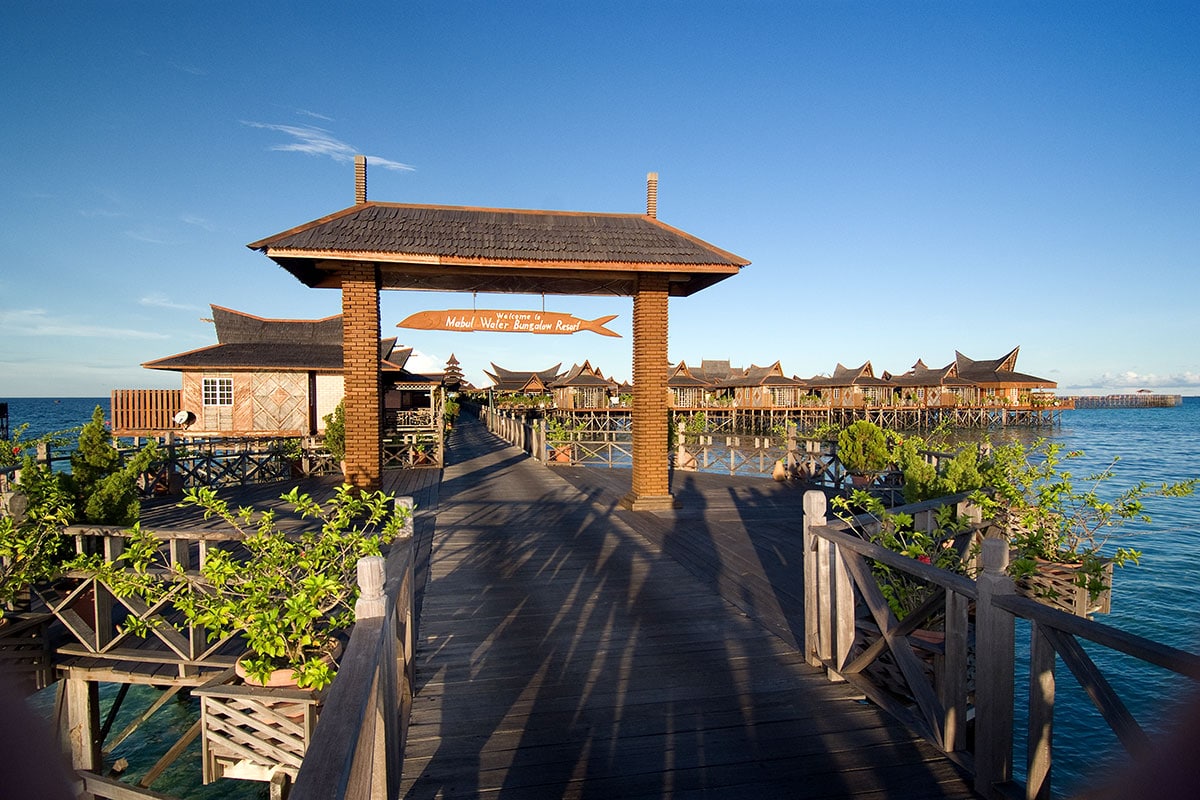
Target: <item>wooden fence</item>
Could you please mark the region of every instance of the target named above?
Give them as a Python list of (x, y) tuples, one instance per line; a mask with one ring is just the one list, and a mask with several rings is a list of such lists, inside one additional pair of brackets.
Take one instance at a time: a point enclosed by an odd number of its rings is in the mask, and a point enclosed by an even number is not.
[[(804, 495), (805, 653), (811, 665), (825, 667), (833, 679), (848, 681), (974, 773), (976, 790), (987, 797), (1050, 798), (1056, 653), (1127, 749), (1136, 752), (1148, 739), (1105, 675), (1079, 644), (1083, 639), (1195, 680), (1200, 680), (1200, 657), (1022, 597), (1007, 574), (1008, 548), (1005, 538), (982, 538), (978, 578), (974, 580), (913, 560), (863, 539), (870, 522), (827, 521), (825, 493), (811, 490)], [(1016, 625), (1018, 617), (1030, 622), (1030, 683), (1028, 695), (1027, 778), (1022, 788), (1013, 779)], [(891, 611), (870, 565), (874, 561), (935, 588), (930, 599), (900, 622)], [(927, 518), (937, 505), (964, 501), (960, 496), (895, 509)], [(973, 717), (973, 748), (968, 748), (968, 720)], [(960, 513), (977, 519), (969, 507), (960, 507)], [(979, 535), (977, 526), (966, 535)]]
[(178, 429), (179, 425), (174, 419), (182, 408), (182, 389), (113, 389), (110, 396), (111, 428), (116, 435), (127, 436), (151, 434)]

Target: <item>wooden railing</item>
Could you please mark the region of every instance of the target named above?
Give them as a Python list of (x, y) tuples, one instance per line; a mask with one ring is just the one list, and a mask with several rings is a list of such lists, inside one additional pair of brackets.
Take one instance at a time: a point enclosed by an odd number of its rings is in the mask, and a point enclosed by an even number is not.
[[(1137, 752), (1148, 738), (1102, 671), (1079, 644), (1083, 639), (1195, 680), (1200, 680), (1200, 656), (1061, 611), (1020, 595), (1007, 574), (1008, 544), (1002, 537), (983, 538), (978, 579), (974, 580), (913, 560), (865, 540), (848, 521), (827, 521), (825, 494), (809, 490), (804, 503), (805, 593), (805, 652), (810, 665), (826, 667), (832, 678), (848, 681), (877, 704), (896, 715), (973, 773), (976, 790), (987, 797), (1050, 798), (1056, 653), (1128, 750)], [(1020, 788), (1013, 779), (1015, 690), (1015, 619), (1031, 622), (1026, 781)], [(870, 567), (872, 560), (925, 582), (936, 590), (923, 605), (899, 622), (889, 607)], [(928, 516), (939, 503), (962, 503), (962, 495), (893, 510)], [(967, 721), (974, 714), (974, 748), (967, 748)], [(930, 634), (920, 627), (935, 617), (942, 630)], [(975, 517), (967, 506), (960, 506), (960, 513)]]
[[(65, 587), (35, 587), (48, 612), (61, 622), (71, 641), (60, 644), (56, 650), (62, 655), (95, 657), (127, 662), (172, 665), (179, 676), (195, 675), (203, 668), (218, 670), (233, 667), (236, 654), (220, 653), (230, 638), (208, 643), (203, 629), (182, 625), (172, 606), (173, 591), (151, 606), (136, 596), (118, 597), (114, 589), (91, 572), (65, 574), (70, 583)], [(148, 572), (166, 577), (175, 569), (182, 569), (192, 575), (198, 575), (211, 548), (241, 539), (234, 531), (177, 530), (151, 532), (161, 543), (158, 560)], [(99, 553), (108, 563), (116, 560), (124, 551), (129, 532), (125, 526), (72, 525), (63, 532), (74, 539), (77, 553)], [(142, 641), (130, 631), (129, 618), (143, 621), (152, 636)]]
[(359, 560), (360, 597), (355, 608), (355, 626), (290, 796), (291, 800), (368, 800), (397, 797), (414, 686), (413, 648), (416, 635), (412, 498), (401, 498), (396, 502), (409, 508), (404, 532), (393, 543), (386, 560), (376, 557)]

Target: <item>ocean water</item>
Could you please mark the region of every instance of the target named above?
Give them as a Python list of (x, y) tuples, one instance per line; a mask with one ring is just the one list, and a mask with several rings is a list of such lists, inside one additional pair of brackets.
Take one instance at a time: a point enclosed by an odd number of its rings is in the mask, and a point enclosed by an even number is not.
[[(1146, 505), (1153, 522), (1127, 525), (1119, 543), (1142, 551), (1141, 565), (1116, 570), (1111, 614), (1098, 616), (1098, 621), (1192, 652), (1200, 652), (1200, 563), (1194, 554), (1200, 549), (1200, 496), (1152, 500)], [(1200, 397), (1188, 397), (1180, 407), (1157, 409), (1094, 409), (1063, 412), (1061, 427), (1016, 432), (1026, 440), (1043, 435), (1085, 455), (1071, 462), (1077, 480), (1108, 467), (1116, 457), (1115, 477), (1106, 484), (1115, 492), (1144, 479), (1154, 485), (1200, 475)], [(1055, 726), (1055, 795), (1071, 794), (1123, 756), (1120, 746), (1060, 661)], [(1166, 726), (1176, 708), (1191, 693), (1191, 684), (1150, 665), (1107, 651), (1084, 645), (1135, 716), (1152, 735)], [(10, 427), (29, 422), (27, 437), (84, 425), (98, 404), (108, 417), (108, 398), (8, 398)], [(154, 788), (186, 798), (257, 797), (260, 785), (223, 780), (209, 787), (198, 787), (199, 744)], [(148, 731), (126, 742), (113, 757), (126, 756), (135, 775), (152, 740), (169, 739), (173, 730), (168, 723), (166, 729)], [(176, 712), (175, 725), (184, 725), (188, 711), (182, 704)], [(1018, 629), (1018, 650), (1028, 645), (1027, 631)], [(1018, 675), (1018, 693), (1023, 691), (1022, 676)], [(1017, 774), (1024, 774), (1019, 753)], [(1018, 720), (1017, 739), (1024, 736)]]

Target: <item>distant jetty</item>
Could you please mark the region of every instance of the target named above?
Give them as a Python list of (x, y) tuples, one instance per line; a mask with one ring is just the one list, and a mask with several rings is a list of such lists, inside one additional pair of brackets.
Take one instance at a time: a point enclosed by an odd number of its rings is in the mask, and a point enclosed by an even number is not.
[(1143, 393), (1134, 394), (1082, 396), (1072, 397), (1076, 409), (1112, 408), (1154, 408), (1173, 407), (1182, 405), (1182, 395)]

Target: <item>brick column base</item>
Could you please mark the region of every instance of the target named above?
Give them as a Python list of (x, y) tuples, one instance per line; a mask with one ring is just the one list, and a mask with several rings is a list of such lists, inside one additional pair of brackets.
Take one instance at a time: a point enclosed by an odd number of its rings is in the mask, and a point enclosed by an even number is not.
[(632, 489), (621, 501), (624, 507), (633, 510), (668, 510), (676, 507), (670, 488), (668, 456), (668, 387), (669, 368), (667, 347), (668, 333), (668, 279), (665, 274), (639, 275), (633, 306), (633, 387), (634, 393), (632, 415)]
[(358, 489), (377, 490), (381, 484), (382, 462), (381, 434), (382, 426), (379, 356), (380, 325), (379, 278), (376, 268), (368, 263), (343, 267), (342, 280), (345, 436), (346, 480)]

